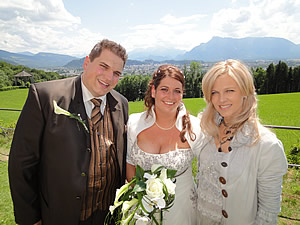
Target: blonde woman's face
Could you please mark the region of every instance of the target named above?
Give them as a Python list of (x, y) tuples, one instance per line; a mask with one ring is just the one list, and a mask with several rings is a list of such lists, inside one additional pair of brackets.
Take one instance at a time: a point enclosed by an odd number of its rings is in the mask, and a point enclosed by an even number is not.
[(213, 105), (217, 112), (224, 117), (225, 121), (230, 121), (232, 117), (236, 115), (242, 111), (243, 96), (240, 89), (234, 79), (232, 78), (228, 75), (220, 75), (216, 80), (213, 86), (212, 91), (212, 95), (211, 100)]

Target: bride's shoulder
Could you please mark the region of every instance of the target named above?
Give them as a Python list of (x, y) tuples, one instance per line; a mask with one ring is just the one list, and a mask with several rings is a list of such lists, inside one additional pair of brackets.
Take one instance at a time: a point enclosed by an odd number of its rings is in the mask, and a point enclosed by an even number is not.
[(193, 130), (200, 130), (200, 119), (199, 118), (192, 115), (190, 115), (190, 121), (192, 125)]
[(128, 124), (134, 124), (142, 122), (148, 120), (147, 117), (147, 112), (145, 111), (143, 112), (137, 113), (133, 113), (129, 115)]
[(149, 115), (147, 118), (147, 111), (139, 113), (134, 113), (130, 115), (127, 123), (127, 127), (129, 132), (137, 133), (137, 134), (141, 132), (143, 130), (150, 126), (154, 123), (153, 120), (153, 118)]

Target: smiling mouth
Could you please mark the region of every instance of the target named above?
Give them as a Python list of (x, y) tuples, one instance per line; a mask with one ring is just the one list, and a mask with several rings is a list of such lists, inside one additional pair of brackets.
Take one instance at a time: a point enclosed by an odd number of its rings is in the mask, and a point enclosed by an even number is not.
[(107, 87), (110, 85), (100, 80), (97, 81), (102, 85), (102, 86)]
[(172, 102), (164, 102), (165, 104), (170, 105), (174, 105), (176, 103)]
[(226, 109), (232, 106), (231, 105), (230, 103), (229, 105), (224, 105), (218, 107), (221, 109)]

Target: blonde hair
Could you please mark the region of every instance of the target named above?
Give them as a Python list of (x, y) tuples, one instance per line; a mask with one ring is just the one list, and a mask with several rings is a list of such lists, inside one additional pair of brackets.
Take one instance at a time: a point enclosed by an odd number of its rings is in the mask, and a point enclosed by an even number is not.
[(203, 112), (198, 115), (201, 119), (200, 126), (204, 133), (211, 136), (218, 138), (218, 125), (215, 120), (216, 114), (218, 114), (213, 105), (211, 101), (212, 95), (212, 89), (215, 82), (218, 77), (222, 75), (227, 75), (234, 79), (240, 89), (243, 96), (242, 111), (231, 120), (230, 125), (238, 130), (242, 128), (242, 127), (246, 121), (253, 126), (256, 132), (253, 132), (253, 136), (254, 138), (253, 142), (256, 143), (260, 137), (259, 131), (259, 127), (260, 123), (256, 112), (257, 106), (257, 102), (255, 88), (252, 75), (248, 69), (244, 64), (237, 60), (229, 59), (230, 60), (222, 61), (217, 63), (207, 72), (203, 78), (202, 83), (202, 89), (204, 96), (207, 105)]

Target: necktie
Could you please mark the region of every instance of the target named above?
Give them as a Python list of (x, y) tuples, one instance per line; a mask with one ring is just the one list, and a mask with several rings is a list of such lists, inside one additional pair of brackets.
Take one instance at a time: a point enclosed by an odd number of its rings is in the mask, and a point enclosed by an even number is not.
[(93, 125), (97, 127), (98, 124), (102, 117), (102, 113), (100, 111), (100, 106), (102, 101), (103, 100), (94, 98), (92, 99), (91, 100), (94, 105), (94, 107), (91, 114), (91, 120), (93, 124)]

